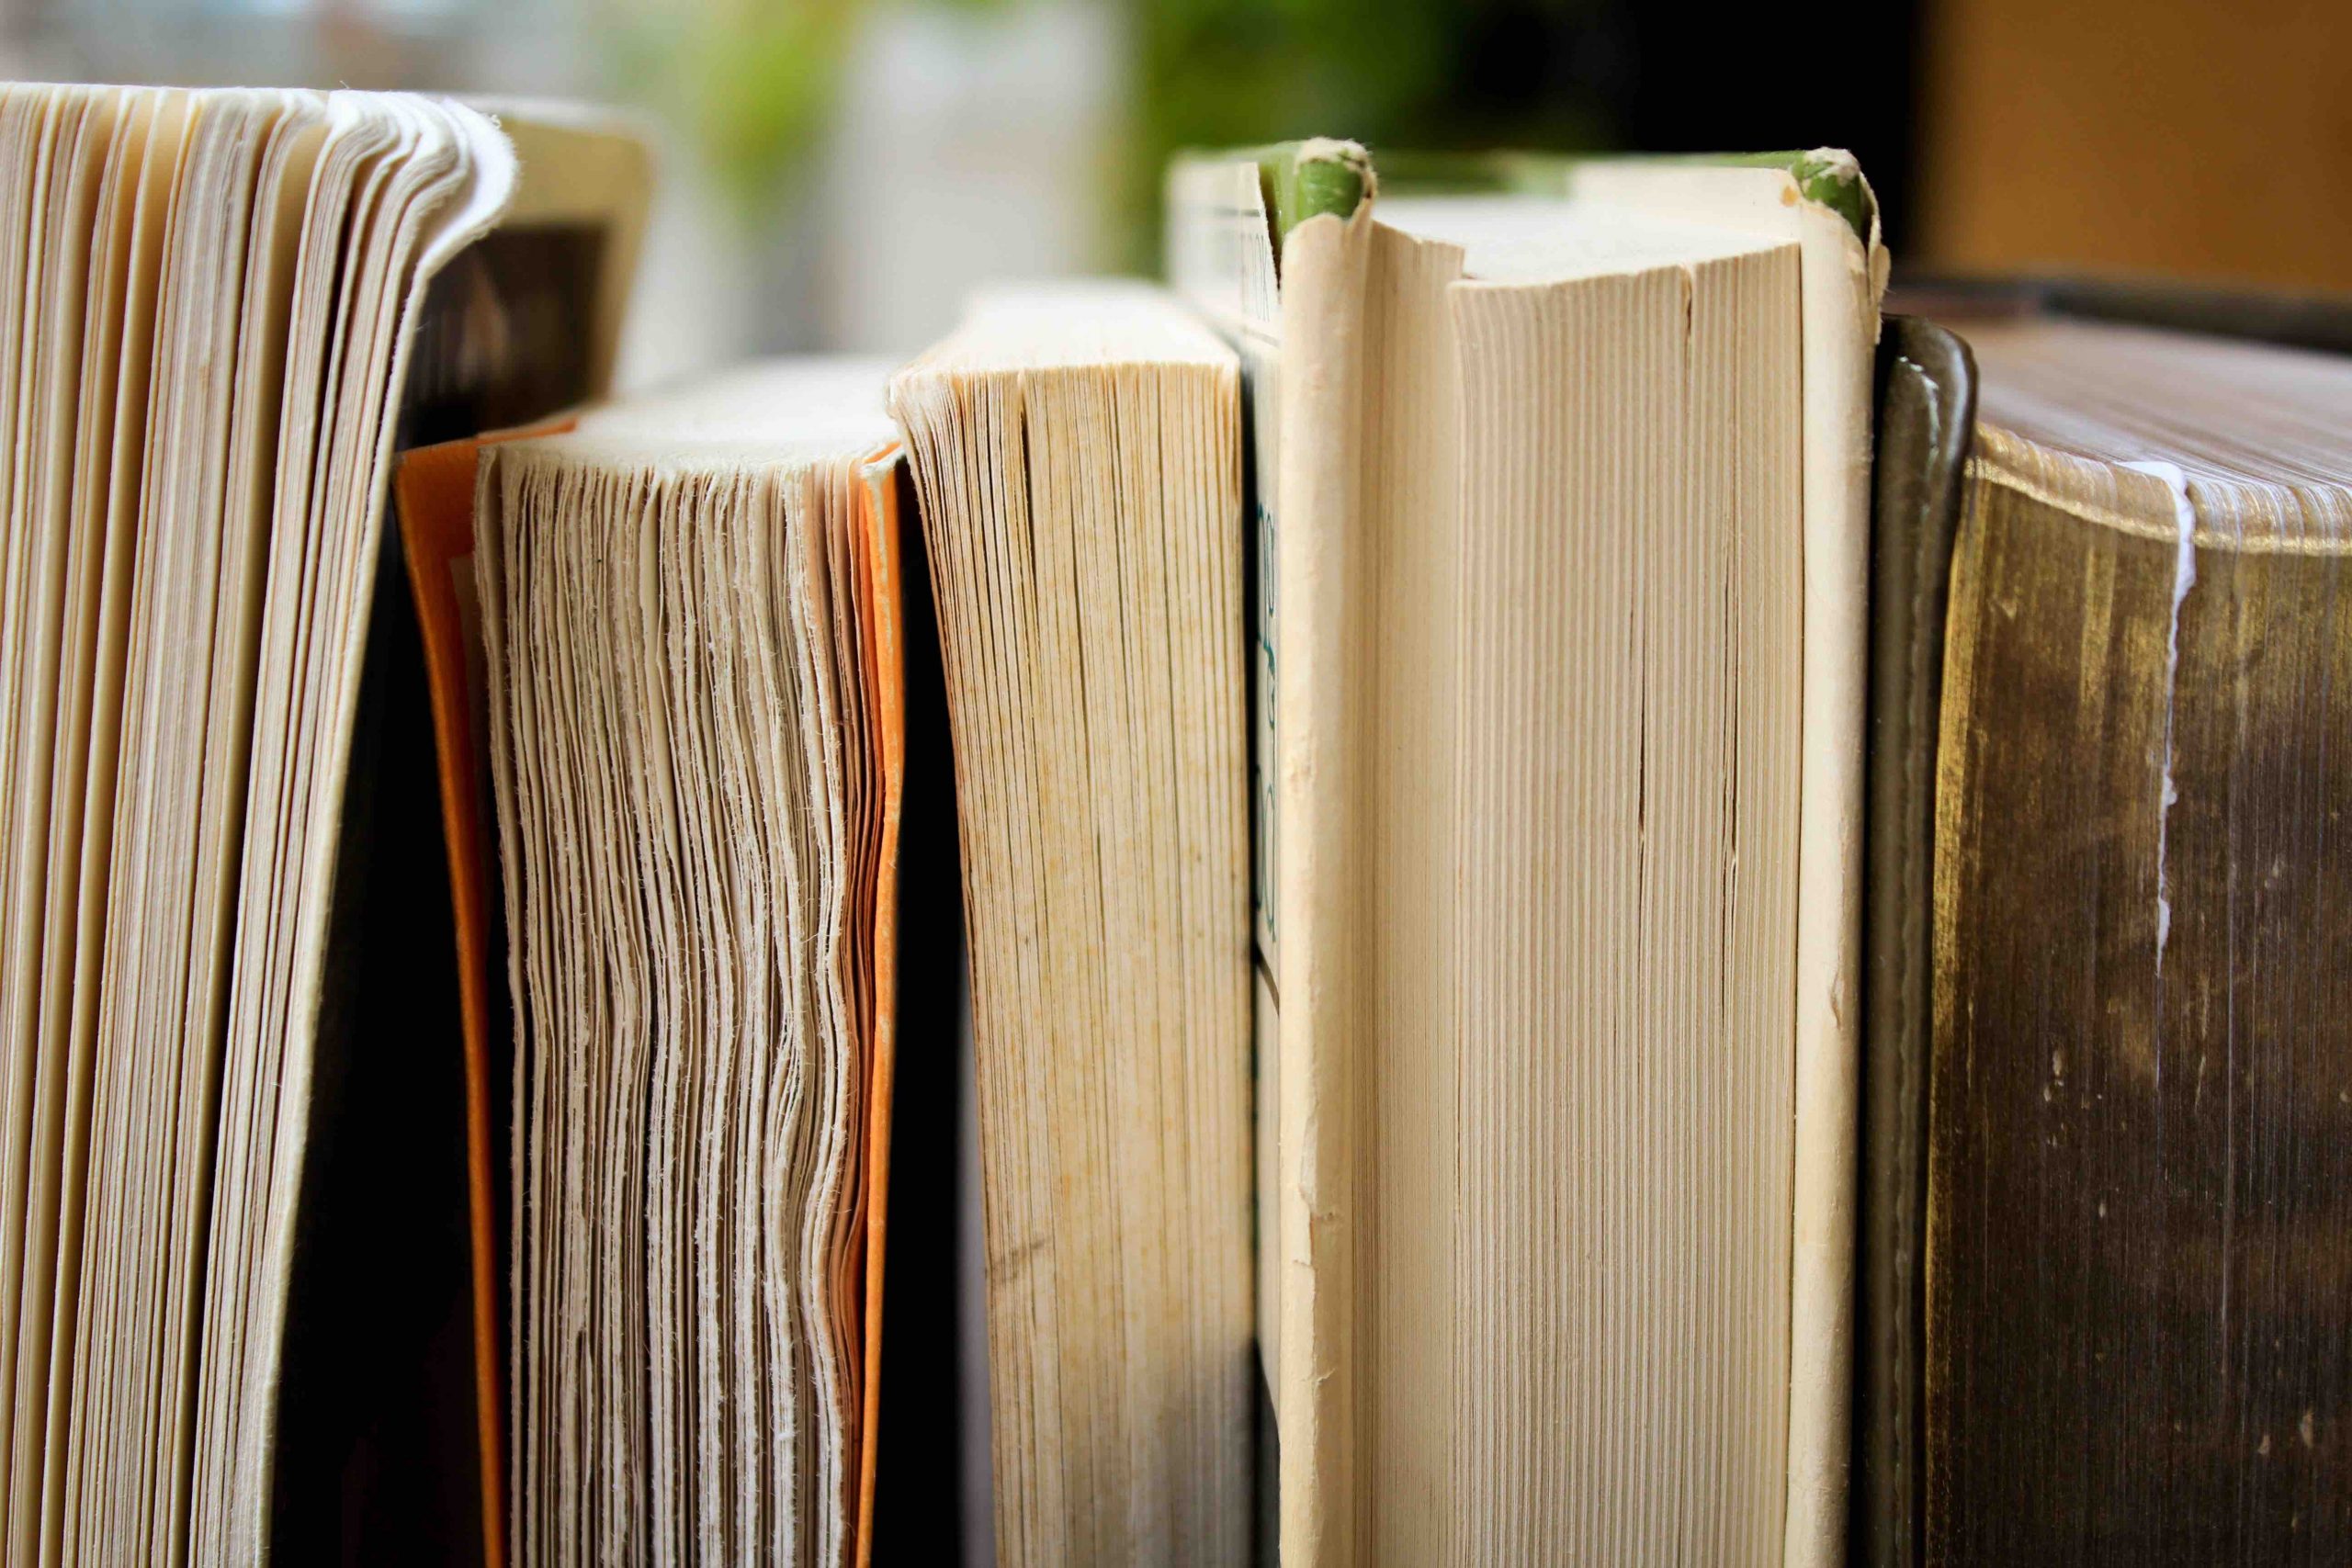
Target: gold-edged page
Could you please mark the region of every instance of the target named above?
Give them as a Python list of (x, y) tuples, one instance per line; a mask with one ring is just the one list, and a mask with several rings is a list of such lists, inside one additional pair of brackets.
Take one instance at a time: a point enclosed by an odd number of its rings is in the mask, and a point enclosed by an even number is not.
[[(2352, 654), (2341, 616), (2352, 528), (2352, 365), (2338, 352), (2111, 321), (2031, 317), (1959, 322), (1978, 375), (1975, 425), (1955, 528), (1939, 719), (1931, 985), (1935, 1050), (1921, 1100), (1927, 1121), (1922, 1432), (1931, 1484), (1922, 1499), (1922, 1561), (2059, 1561), (2126, 1541), (2150, 1559), (2273, 1561), (2333, 1555), (2344, 1493), (2346, 1451), (2328, 1441), (2347, 1404), (2337, 1270), (2349, 1109), (2335, 1065), (2346, 1060), (2342, 728)], [(2037, 1440), (2062, 1421), (2084, 1427), (2086, 1465), (2049, 1474)]]

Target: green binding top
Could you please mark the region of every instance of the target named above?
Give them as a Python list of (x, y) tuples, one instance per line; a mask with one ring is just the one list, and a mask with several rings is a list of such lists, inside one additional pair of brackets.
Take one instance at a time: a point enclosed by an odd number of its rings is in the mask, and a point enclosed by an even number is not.
[[(1313, 138), (1223, 155), (1256, 162), (1278, 243), (1302, 220), (1322, 213), (1349, 218), (1378, 187), (1371, 157), (1362, 146), (1351, 141)], [(1383, 155), (1388, 185), (1402, 191), (1460, 193), (1483, 192), (1564, 192), (1576, 167), (1589, 163), (1637, 161), (1625, 156), (1498, 151), (1484, 152), (1402, 152)], [(1873, 196), (1856, 159), (1846, 151), (1824, 148), (1808, 151), (1665, 155), (1638, 159), (1653, 163), (1781, 169), (1790, 175), (1803, 197), (1839, 214), (1867, 247), (1877, 217)]]
[(1654, 164), (1779, 169), (1789, 174), (1804, 197), (1826, 207), (1844, 219), (1865, 247), (1871, 245), (1876, 216), (1874, 198), (1856, 158), (1841, 149), (1824, 148), (1808, 151), (1785, 151), (1753, 153), (1707, 153), (1660, 155), (1593, 155), (1497, 152), (1492, 158), (1503, 166), (1509, 188), (1564, 190), (1574, 168), (1582, 164), (1638, 162)]
[(1375, 184), (1371, 159), (1361, 144), (1320, 138), (1278, 144), (1242, 154), (1257, 162), (1271, 220), (1279, 242), (1307, 218), (1326, 214), (1347, 219), (1374, 193)]
[(1588, 164), (1638, 163), (1781, 169), (1790, 175), (1803, 197), (1824, 206), (1841, 216), (1866, 247), (1871, 243), (1876, 215), (1874, 198), (1857, 160), (1844, 150), (1825, 148), (1801, 152), (1653, 155), (1593, 155), (1503, 152), (1453, 158), (1422, 154), (1400, 171), (1392, 167), (1393, 184), (1413, 189), (1463, 191), (1497, 190), (1565, 192), (1576, 167)]
[(1792, 175), (1804, 197), (1828, 208), (1845, 219), (1866, 247), (1870, 244), (1876, 216), (1874, 198), (1856, 157), (1842, 149), (1822, 148), (1809, 151), (1743, 155), (1734, 154), (1701, 155), (1698, 161), (1740, 165), (1783, 168)]

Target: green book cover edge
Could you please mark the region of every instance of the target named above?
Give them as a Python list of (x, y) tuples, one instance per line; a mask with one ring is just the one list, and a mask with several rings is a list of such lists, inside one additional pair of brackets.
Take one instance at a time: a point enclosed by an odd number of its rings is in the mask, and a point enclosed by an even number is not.
[(1422, 192), (1528, 191), (1563, 193), (1577, 167), (1599, 164), (1638, 164), (1778, 169), (1789, 173), (1803, 197), (1839, 214), (1867, 247), (1877, 216), (1874, 197), (1856, 158), (1841, 149), (1821, 148), (1747, 153), (1646, 154), (1589, 154), (1508, 152), (1460, 155), (1425, 154), (1383, 159), (1393, 188)]
[(1383, 179), (1398, 193), (1564, 192), (1576, 167), (1588, 164), (1633, 162), (1781, 169), (1791, 175), (1803, 197), (1839, 214), (1867, 247), (1877, 218), (1874, 197), (1857, 160), (1839, 149), (1670, 155), (1584, 154), (1501, 151), (1461, 153), (1409, 152), (1383, 153), (1377, 179), (1370, 154), (1358, 142), (1313, 138), (1252, 149), (1189, 155), (1257, 164), (1277, 241), (1307, 218), (1327, 213), (1345, 219), (1374, 194)]
[(1320, 138), (1281, 143), (1240, 154), (1257, 163), (1270, 217), (1278, 238), (1285, 239), (1301, 221), (1326, 213), (1344, 220), (1353, 215), (1377, 187), (1371, 159), (1360, 143)]

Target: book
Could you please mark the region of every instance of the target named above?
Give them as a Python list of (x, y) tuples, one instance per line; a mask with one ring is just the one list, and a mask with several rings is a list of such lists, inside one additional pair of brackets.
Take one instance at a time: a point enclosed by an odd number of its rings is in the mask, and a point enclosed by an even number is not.
[(1393, 196), (1352, 144), (1314, 142), (1182, 162), (1170, 175), (1170, 276), (1236, 344), (1249, 378), (1256, 565), (1257, 1088), (1261, 1142), (1260, 1335), (1278, 1450), (1279, 1550), (1285, 1562), (1682, 1555), (1833, 1561), (1846, 1532), (1871, 364), (1884, 265), (1866, 184), (1843, 154), (1623, 163), (1497, 157), (1435, 172), (1464, 193)]
[(464, 1292), (463, 1147), (457, 1075), (411, 1072), (404, 1050), (443, 994), (445, 949), (362, 919), (400, 886), (398, 777), (430, 750), (402, 750), (383, 671), (406, 598), (380, 594), (385, 487), (395, 446), (439, 421), (539, 415), (602, 389), (642, 217), (646, 161), (635, 137), (585, 114), (512, 107), (503, 116), (421, 96), (10, 85), (0, 92), (0, 269), (5, 289), (6, 610), (0, 612), (0, 795), (8, 1117), (0, 1178), (0, 1380), (8, 1557), (221, 1561), (323, 1556), (356, 1529), (392, 1554), (464, 1551), (480, 1514), (436, 1506), (477, 1473), (464, 1347), (438, 1332)]
[(512, 1407), (514, 1552), (526, 1562), (596, 1555), (846, 1562), (869, 1528), (896, 986), (897, 840), (904, 733), (897, 442), (881, 409), (882, 367), (854, 364), (764, 367), (581, 416), (569, 430), (481, 446), (474, 516), (514, 1034)]
[(1927, 1092), (1932, 1043), (1937, 754), (1951, 545), (1974, 420), (1976, 378), (1966, 344), (1951, 332), (1920, 316), (1889, 314), (1879, 341), (1871, 547), (1871, 610), (1861, 1086), (1851, 1508), (1853, 1557), (1869, 1563), (1915, 1562), (1921, 1494)]
[(1094, 285), (984, 297), (956, 333), (892, 378), (890, 404), (905, 430), (937, 598), (960, 812), (983, 1208), (995, 1545), (1000, 1562), (1245, 1561), (1251, 1515), (1250, 1048), (1239, 374), (1236, 355), (1170, 295), (1133, 287)]
[(1903, 866), (1900, 973), (1873, 990), (1864, 1247), (1869, 1337), (1860, 1429), (1857, 1553), (1881, 1563), (1998, 1559), (2329, 1561), (2343, 1548), (2338, 1427), (2346, 1397), (2330, 1280), (2341, 1254), (2342, 1008), (2332, 1001), (2337, 636), (2334, 614), (2352, 459), (2339, 435), (2352, 377), (2340, 355), (2124, 323), (2119, 317), (2245, 324), (2258, 338), (2304, 312), (2073, 287), (2028, 293), (2029, 309), (1947, 314), (1968, 348), (1925, 323), (1905, 329), (1881, 426), (1894, 456), (1899, 394), (1944, 424), (1916, 528), (1883, 530), (1881, 570), (1912, 570), (1927, 592), (1906, 636), (1881, 597), (1882, 647), (1909, 641), (1904, 729), (1880, 729), (1871, 857)]

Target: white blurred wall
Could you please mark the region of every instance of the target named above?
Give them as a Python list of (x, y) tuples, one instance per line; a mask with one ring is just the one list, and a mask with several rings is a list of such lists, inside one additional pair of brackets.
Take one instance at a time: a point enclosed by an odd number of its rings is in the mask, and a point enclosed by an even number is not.
[(1114, 247), (1109, 220), (1119, 175), (1128, 57), (1116, 8), (1076, 0), (1037, 0), (987, 8), (895, 4), (876, 7), (850, 63), (818, 213), (824, 250), (812, 288), (827, 344), (894, 354), (916, 352), (954, 324), (965, 296), (978, 283), (1098, 271)]
[[(1129, 79), (1122, 7), (1104, 0), (1001, 0), (994, 5), (873, 0), (849, 35), (830, 130), (749, 209), (675, 124), (658, 131), (659, 194), (620, 367), (623, 387), (639, 387), (777, 350), (833, 348), (910, 355), (951, 326), (967, 294), (979, 283), (1096, 270), (1114, 249), (1111, 227)], [(600, 37), (596, 0), (0, 0), (0, 77), (219, 84), (356, 85), (598, 98), (662, 114)]]

